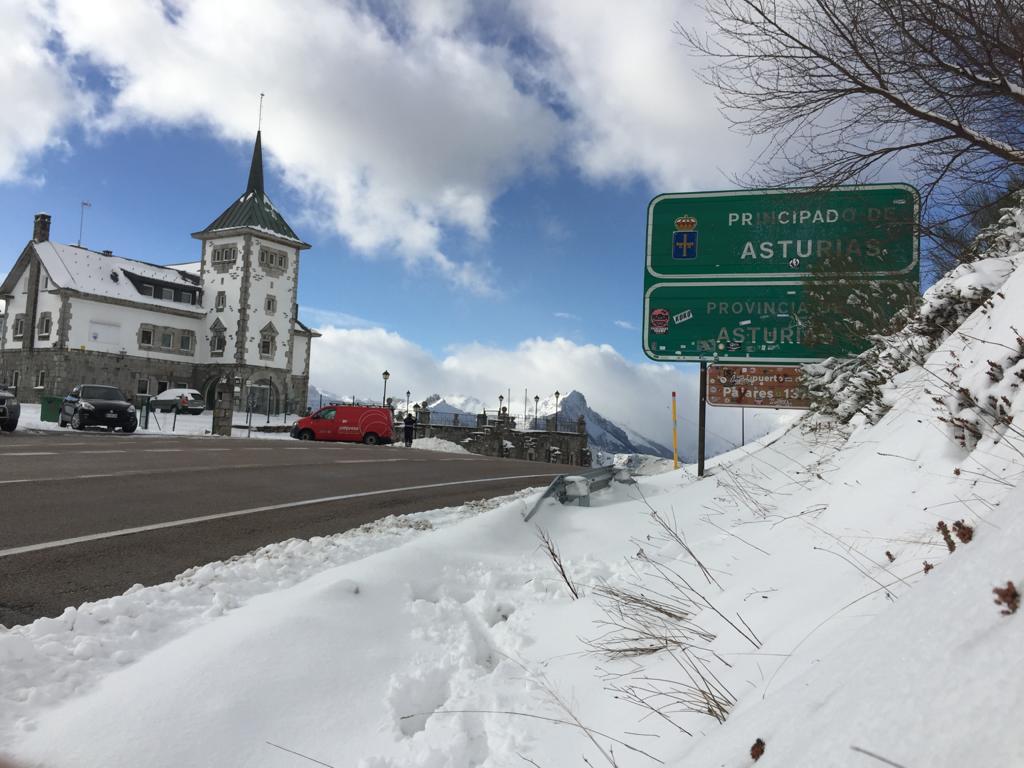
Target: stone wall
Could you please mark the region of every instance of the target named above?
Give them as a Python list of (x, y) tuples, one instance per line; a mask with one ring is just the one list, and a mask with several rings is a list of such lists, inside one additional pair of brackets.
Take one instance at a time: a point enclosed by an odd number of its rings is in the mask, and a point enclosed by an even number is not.
[(514, 422), (506, 418), (488, 423), (486, 416), (477, 417), (477, 426), (430, 425), (429, 412), (418, 411), (417, 437), (434, 437), (456, 443), (473, 453), (490, 456), (585, 466), (590, 466), (591, 461), (584, 421), (581, 417), (575, 426), (575, 432), (555, 432), (553, 423), (549, 423), (546, 431), (519, 431), (512, 428)]
[[(49, 348), (30, 351), (6, 348), (0, 358), (0, 383), (11, 383), (13, 371), (19, 371), (18, 398), (27, 403), (38, 403), (43, 395), (65, 396), (74, 386), (84, 383), (106, 384), (118, 387), (131, 399), (136, 395), (139, 378), (146, 378), (150, 382), (148, 394), (155, 395), (157, 382), (164, 381), (173, 387), (178, 382), (197, 389), (206, 397), (216, 382), (227, 377), (233, 382), (235, 377), (252, 382), (271, 381), (281, 402), (286, 394), (288, 401), (305, 406), (308, 383), (307, 376), (294, 376), (285, 370), (246, 366), (239, 367), (220, 364), (196, 364), (186, 360), (164, 360), (88, 350)], [(40, 389), (33, 386), (40, 370), (47, 372), (45, 384)], [(238, 402), (237, 409), (244, 410), (244, 404)]]

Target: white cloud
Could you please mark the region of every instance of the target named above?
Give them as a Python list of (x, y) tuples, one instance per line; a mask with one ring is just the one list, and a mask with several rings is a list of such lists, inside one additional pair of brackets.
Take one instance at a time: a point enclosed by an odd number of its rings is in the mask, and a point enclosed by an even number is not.
[(305, 306), (301, 306), (300, 311), (301, 318), (307, 325), (316, 326), (321, 325), (344, 329), (357, 328), (369, 328), (378, 326), (377, 322), (339, 311)]
[(658, 192), (721, 188), (726, 180), (722, 171), (743, 170), (752, 154), (744, 138), (727, 132), (712, 90), (699, 82), (693, 71), (703, 63), (688, 56), (673, 28), (676, 21), (697, 26), (704, 14), (696, 3), (673, 0), (595, 3), (591, 0), (526, 0), (522, 5), (533, 29), (552, 58), (537, 75), (565, 99), (574, 113), (568, 129), (575, 161), (584, 172), (596, 180), (645, 177)]
[(570, 320), (580, 320), (579, 316), (568, 312), (561, 311), (553, 313), (554, 317), (559, 319)]
[(23, 181), (27, 161), (47, 148), (63, 145), (62, 133), (73, 119), (81, 119), (92, 111), (92, 98), (80, 92), (57, 55), (47, 47), (51, 33), (45, 22), (45, 6), (40, 0), (0, 0), (0, 17), (3, 21), (3, 43), (0, 47), (0, 101), (4, 106), (0, 111), (0, 181)]
[(614, 325), (622, 329), (634, 331), (638, 328), (633, 324), (627, 321), (621, 320), (615, 320)]
[[(11, 108), (0, 119), (0, 180), (18, 176), (27, 158), (60, 141), (72, 115), (88, 128), (114, 131), (145, 123), (196, 126), (230, 141), (251, 142), (259, 92), (267, 93), (264, 121), (267, 158), (308, 204), (302, 218), (336, 231), (369, 257), (397, 259), (410, 268), (427, 268), (454, 285), (485, 293), (498, 266), (444, 252), (444, 236), (456, 229), (482, 240), (488, 236), (494, 201), (523, 176), (552, 168), (566, 155), (591, 179), (646, 178), (657, 191), (720, 185), (717, 167), (742, 165), (741, 139), (729, 139), (709, 92), (691, 75), (692, 63), (671, 30), (674, 21), (700, 17), (693, 5), (660, 0), (642, 3), (522, 0), (510, 6), (455, 0), (305, 0), (300, 5), (282, 0), (94, 0), (86, 4), (77, 0), (0, 0), (6, 43), (0, 54), (0, 95)], [(108, 88), (88, 95), (70, 73), (87, 66), (107, 77)], [(97, 115), (90, 106), (101, 99), (106, 108)], [(61, 44), (47, 48), (48, 35)], [(529, 38), (527, 46), (507, 43)]]
[[(697, 375), (679, 365), (627, 361), (611, 345), (578, 344), (563, 338), (525, 340), (511, 349), (472, 343), (451, 349), (440, 359), (398, 334), (380, 329), (320, 328), (324, 335), (312, 345), (311, 383), (339, 395), (378, 398), (383, 395), (382, 371), (389, 370), (388, 392), (401, 400), (408, 389), (414, 402), (435, 393), (469, 395), (496, 406), (498, 397), (510, 389), (515, 402), (526, 388), (529, 396), (549, 397), (556, 389), (564, 394), (576, 389), (585, 395), (591, 407), (605, 416), (666, 445), (671, 446), (671, 392), (678, 391), (680, 448), (689, 457), (696, 455)], [(709, 451), (716, 452), (739, 440), (739, 415), (735, 409), (709, 409)], [(754, 420), (761, 422), (760, 433), (775, 419), (772, 411), (754, 415), (748, 412), (748, 436), (754, 434)]]

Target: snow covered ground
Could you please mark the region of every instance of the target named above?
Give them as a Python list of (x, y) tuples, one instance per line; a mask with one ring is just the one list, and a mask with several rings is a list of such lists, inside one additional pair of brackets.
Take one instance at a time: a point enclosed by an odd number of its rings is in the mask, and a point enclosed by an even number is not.
[[(529, 525), (522, 521), (533, 495), (385, 521), (338, 537), (281, 543), (240, 559), (194, 569), (175, 580), (0, 632), (0, 741), (20, 764), (49, 766), (297, 766), (313, 764), (375, 768), (466, 766), (671, 765), (801, 768), (896, 765), (907, 767), (1024, 766), (1019, 720), (1024, 704), (1024, 619), (1013, 593), (1024, 588), (1024, 432), (1014, 425), (1024, 411), (1024, 270), (1020, 269), (926, 360), (887, 383), (877, 424), (858, 415), (848, 426), (816, 415), (709, 463), (708, 477), (697, 479), (691, 466), (641, 477), (594, 494), (590, 508), (546, 503)], [(1020, 262), (1014, 259), (986, 267), (1002, 281)]]

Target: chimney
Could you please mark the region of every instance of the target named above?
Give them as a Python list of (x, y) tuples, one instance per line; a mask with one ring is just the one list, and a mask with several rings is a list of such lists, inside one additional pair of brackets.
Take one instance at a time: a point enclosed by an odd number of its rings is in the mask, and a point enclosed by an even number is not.
[(42, 212), (35, 215), (34, 219), (33, 242), (45, 242), (49, 240), (50, 233), (51, 215)]
[(112, 250), (103, 250), (102, 253), (104, 256), (108, 256), (109, 257), (113, 255)]

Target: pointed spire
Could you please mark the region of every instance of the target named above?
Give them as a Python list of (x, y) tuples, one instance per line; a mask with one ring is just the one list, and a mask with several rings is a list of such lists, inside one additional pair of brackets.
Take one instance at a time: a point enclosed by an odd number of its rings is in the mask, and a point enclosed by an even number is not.
[(246, 193), (256, 192), (262, 198), (265, 194), (264, 189), (262, 156), (261, 145), (261, 131), (258, 129), (254, 148)]

